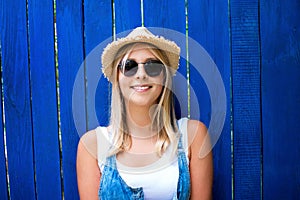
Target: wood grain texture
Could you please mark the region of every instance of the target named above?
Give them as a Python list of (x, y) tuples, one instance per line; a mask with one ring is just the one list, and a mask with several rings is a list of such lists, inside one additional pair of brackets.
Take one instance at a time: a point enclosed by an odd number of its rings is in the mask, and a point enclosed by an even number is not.
[[(0, 111), (0, 136), (1, 134), (0, 141), (0, 178), (1, 176), (0, 183), (0, 199), (7, 200), (8, 198), (8, 189), (7, 178), (6, 161), (4, 137), (4, 130), (3, 111), (3, 107), (1, 106)], [(0, 16), (0, 30), (4, 30), (5, 29), (3, 24), (4, 22), (5, 17), (4, 13), (5, 13), (3, 9), (4, 9), (3, 1), (1, 1), (0, 4), (0, 11), (1, 9)], [(3, 64), (2, 55), (2, 51), (0, 48), (0, 66), (2, 70)], [(3, 104), (2, 97), (2, 92), (0, 94), (1, 104), (2, 106)], [(1, 31), (0, 41), (0, 45), (1, 47), (2, 39), (2, 33)], [(0, 85), (2, 89), (2, 81)]]
[[(3, 109), (1, 105), (0, 112), (0, 154), (0, 178), (1, 176), (0, 183), (0, 199), (7, 200), (8, 198), (8, 189), (7, 178), (6, 161), (5, 150), (4, 141), (4, 137), (3, 110)], [(1, 23), (3, 15), (1, 13), (0, 15), (0, 28), (2, 29)], [(1, 50), (0, 53), (0, 65), (2, 68), (2, 61)], [(2, 91), (0, 94), (1, 104), (2, 106)], [(2, 82), (0, 85), (2, 89)], [(0, 8), (2, 7), (0, 2)], [(1, 44), (1, 39), (0, 42)]]
[(10, 195), (11, 199), (36, 199), (34, 176), (34, 164), (33, 151), (32, 128), (30, 97), (29, 68), (28, 61), (28, 48), (26, 18), (26, 1), (3, 1), (1, 8), (1, 25), (3, 29), (1, 29), (1, 37), (2, 63), (3, 70), (2, 74), (3, 82), (4, 101), (5, 113), (5, 124), (7, 148)]
[[(60, 105), (62, 148), (63, 183), (64, 185), (64, 199), (79, 199), (78, 194), (76, 174), (76, 153), (79, 136), (73, 120), (72, 99), (73, 84), (77, 73), (84, 59), (83, 50), (83, 17), (82, 8), (83, 2), (80, 0), (75, 1), (71, 0), (64, 1), (57, 1), (57, 23), (58, 45), (58, 59), (60, 91)], [(86, 115), (85, 110), (81, 113), (76, 113), (82, 116), (82, 118), (79, 122), (82, 129), (86, 128)], [(85, 103), (82, 99), (75, 99), (76, 105), (85, 107)], [(80, 87), (80, 91), (85, 91), (85, 84), (82, 76)]]
[[(230, 100), (230, 48), (229, 25), (228, 1), (204, 1), (188, 0), (188, 32), (190, 37), (198, 42), (209, 54), (215, 63), (222, 77), (226, 92), (226, 98), (221, 100), (226, 102), (226, 117), (222, 132), (217, 143), (213, 148), (214, 172), (213, 197), (215, 199), (232, 199), (231, 188), (232, 184), (231, 155), (231, 126), (230, 117), (231, 113), (230, 108), (231, 107)], [(207, 86), (211, 82), (205, 82), (202, 76), (207, 73), (199, 74), (199, 72), (210, 70), (206, 68), (210, 65), (198, 66), (193, 66), (190, 62), (190, 86), (195, 92), (197, 96), (191, 95), (191, 118), (195, 118), (202, 121), (209, 127), (211, 121), (211, 117), (219, 117), (211, 114), (213, 105), (219, 114), (219, 116), (223, 114), (221, 109), (217, 103), (212, 105), (211, 101), (215, 101), (209, 93)], [(191, 44), (189, 44), (189, 59), (195, 60), (198, 59), (207, 59), (201, 55), (199, 51)], [(218, 92), (220, 88), (215, 88), (218, 86), (210, 86), (213, 88), (213, 92)], [(200, 116), (196, 111), (195, 106), (200, 106)], [(217, 77), (206, 77), (214, 82)], [(206, 61), (199, 61), (198, 63), (209, 63)], [(212, 131), (212, 135), (215, 127), (210, 127)]]
[[(175, 1), (168, 0), (164, 1), (155, 0), (151, 1), (144, 1), (144, 23), (146, 27), (153, 27), (154, 34), (162, 36), (166, 38), (175, 42), (181, 49), (179, 68), (177, 72), (177, 76), (174, 77), (173, 82), (173, 91), (178, 101), (175, 101), (176, 117), (179, 118), (188, 116), (188, 98), (187, 79), (186, 56), (187, 56), (186, 43), (185, 39), (179, 38), (177, 37), (179, 32), (184, 36), (186, 32), (186, 27), (185, 2), (177, 0)], [(155, 27), (160, 28), (156, 30), (155, 31)], [(175, 30), (178, 33), (174, 34)], [(181, 80), (184, 79), (184, 81)]]
[[(115, 6), (115, 28), (117, 34), (142, 25), (141, 0), (118, 0), (114, 1), (98, 0), (71, 0), (57, 1), (57, 20), (59, 83), (59, 94), (56, 90), (55, 70), (53, 1), (28, 0), (30, 1), (0, 1), (1, 54), (0, 59), (2, 69), (3, 93), (0, 93), (0, 100), (4, 106), (4, 110), (0, 109), (0, 199), (79, 199), (77, 188), (76, 171), (76, 152), (79, 136), (99, 125), (109, 124), (110, 85), (103, 76), (99, 79), (101, 67), (100, 58), (102, 51), (98, 49), (93, 60), (83, 62), (100, 43), (113, 41), (113, 18), (112, 1)], [(259, 1), (233, 0), (228, 1), (188, 0), (188, 33), (190, 37), (203, 46), (215, 62), (222, 77), (226, 92), (227, 110), (223, 131), (214, 149), (214, 199), (299, 199), (300, 193), (300, 114), (300, 43), (300, 4), (299, 0), (282, 1), (276, 0), (271, 2), (264, 0)], [(190, 57), (197, 57), (198, 53), (191, 48), (186, 49), (186, 40), (169, 30), (177, 31), (185, 35), (186, 29), (185, 1), (165, 0), (144, 1), (144, 26), (161, 28), (159, 34), (177, 43), (181, 48), (181, 58), (179, 72), (181, 79), (174, 77), (174, 91), (177, 95), (176, 109), (178, 118), (188, 116), (187, 70), (186, 65), (187, 49)], [(210, 96), (206, 82), (195, 66), (190, 65), (190, 84), (196, 95), (191, 94), (190, 105), (191, 118), (201, 119), (208, 127), (212, 116)], [(61, 127), (62, 155), (59, 151), (59, 128)], [(4, 131), (6, 132), (7, 160), (4, 151)], [(75, 88), (74, 82), (78, 73), (82, 73)], [(198, 104), (200, 108), (200, 117), (193, 106)], [(60, 107), (60, 125), (57, 111)], [(7, 168), (9, 175), (9, 187), (6, 173)], [(77, 96), (73, 96), (74, 90), (78, 90)], [(96, 118), (90, 114), (96, 111)], [(73, 115), (77, 116), (75, 125)]]
[(136, 28), (137, 27), (142, 25), (141, 12), (141, 1), (139, 0), (116, 0), (114, 1), (115, 5), (115, 14), (116, 32), (117, 34), (127, 30)]
[[(92, 1), (86, 1), (84, 5), (85, 49), (86, 58), (85, 61), (86, 83), (86, 95), (87, 117), (87, 126), (88, 130), (94, 129), (96, 127), (100, 125), (103, 126), (107, 126), (109, 122), (110, 96), (110, 85), (107, 79), (103, 76), (100, 77), (101, 73), (101, 56), (103, 49), (107, 44), (107, 43), (112, 41), (113, 33), (113, 23), (112, 2), (104, 0), (96, 0)], [(92, 114), (96, 112), (96, 117)], [(98, 44), (100, 47), (97, 48)]]
[(231, 58), (232, 68), (232, 90), (233, 118), (233, 151), (234, 161), (233, 165), (234, 171), (234, 198), (239, 199), (261, 199), (262, 192), (261, 183), (261, 126), (260, 77), (260, 52), (259, 29), (259, 6), (258, 1), (240, 1), (230, 0), (231, 40), (231, 48), (232, 54)]
[(30, 0), (28, 4), (29, 30), (30, 52), (31, 95), (32, 105), (33, 135), (35, 159), (36, 185), (37, 198), (42, 199), (62, 199), (61, 184), (60, 163), (58, 125), (58, 114), (56, 88), (54, 44), (54, 18), (53, 1), (46, 1)]
[(263, 199), (299, 199), (300, 195), (300, 138), (299, 134), (300, 130), (300, 31), (300, 3), (298, 0), (284, 1), (275, 1), (271, 2), (264, 0), (260, 1), (261, 39), (262, 63), (262, 111), (263, 133)]

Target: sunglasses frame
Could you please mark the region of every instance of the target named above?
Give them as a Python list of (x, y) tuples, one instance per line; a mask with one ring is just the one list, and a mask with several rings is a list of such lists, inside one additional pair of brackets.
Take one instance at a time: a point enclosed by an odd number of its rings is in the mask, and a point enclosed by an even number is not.
[[(157, 60), (149, 60), (145, 62), (139, 63), (134, 60), (131, 59), (127, 59), (127, 60), (121, 62), (118, 66), (119, 70), (124, 74), (124, 76), (128, 77), (132, 77), (133, 76), (137, 73), (139, 64), (143, 64), (144, 69), (146, 73), (149, 77), (155, 77), (160, 75), (162, 71), (164, 71), (165, 68), (163, 63), (161, 61)], [(158, 64), (161, 66), (159, 72), (157, 71), (155, 74), (155, 70), (153, 74), (152, 74), (150, 70), (153, 69), (153, 66), (150, 66), (153, 64)], [(130, 61), (132, 65), (133, 64), (135, 65), (131, 67), (132, 68), (126, 71), (126, 63), (127, 65)], [(157, 67), (156, 69), (158, 69)]]

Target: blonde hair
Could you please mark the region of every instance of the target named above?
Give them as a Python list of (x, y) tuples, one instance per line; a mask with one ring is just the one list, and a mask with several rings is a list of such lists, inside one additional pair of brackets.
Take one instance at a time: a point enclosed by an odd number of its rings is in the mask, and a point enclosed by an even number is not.
[[(172, 143), (174, 148), (172, 152), (176, 152), (177, 148), (178, 140), (178, 129), (175, 114), (174, 108), (173, 95), (171, 90), (172, 86), (172, 77), (169, 65), (169, 61), (165, 55), (164, 51), (161, 50), (150, 44), (146, 43), (142, 43), (146, 45), (148, 50), (159, 60), (165, 65), (164, 74), (164, 78), (163, 89), (161, 94), (158, 98), (157, 106), (154, 109), (152, 113), (152, 121), (151, 126), (152, 130), (158, 131), (158, 138), (156, 144), (156, 153), (160, 156), (165, 152), (168, 146)], [(113, 136), (113, 147), (111, 150), (111, 154), (115, 154), (119, 152), (125, 151), (130, 149), (132, 141), (131, 140), (131, 136), (128, 132), (128, 128), (126, 122), (126, 110), (124, 100), (119, 86), (118, 75), (118, 65), (125, 57), (125, 60), (136, 45), (141, 43), (133, 43), (128, 45), (127, 45), (120, 49), (113, 63), (112, 84), (111, 109), (110, 123), (111, 127), (111, 132)]]

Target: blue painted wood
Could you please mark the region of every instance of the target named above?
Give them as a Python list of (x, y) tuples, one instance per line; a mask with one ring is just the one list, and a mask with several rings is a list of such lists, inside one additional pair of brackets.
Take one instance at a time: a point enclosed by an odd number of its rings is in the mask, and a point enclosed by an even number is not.
[(233, 157), (234, 161), (233, 165), (234, 173), (234, 198), (239, 199), (261, 199), (262, 192), (261, 183), (261, 142), (261, 126), (260, 77), (260, 52), (259, 29), (259, 5), (258, 1), (240, 1), (232, 0), (230, 3), (231, 36), (232, 66), (232, 82), (233, 138)]
[(299, 47), (300, 45), (300, 3), (298, 0), (284, 1), (277, 1), (271, 2), (263, 0), (260, 3), (260, 20), (261, 24), (260, 28), (261, 38), (262, 68), (262, 111), (263, 133), (263, 199), (299, 199), (300, 195), (300, 138), (299, 134), (300, 130), (300, 51)]
[[(1, 135), (0, 142), (0, 154), (1, 152), (0, 159), (0, 178), (1, 176), (0, 183), (0, 198), (4, 200), (8, 199), (8, 190), (7, 179), (6, 162), (4, 147), (4, 132), (2, 120), (2, 105), (1, 108), (1, 113), (0, 120), (1, 118), (0, 131)], [(2, 93), (0, 96), (2, 99)]]
[[(79, 136), (79, 131), (82, 131), (86, 130), (86, 126), (85, 103), (82, 98), (74, 99), (76, 105), (84, 107), (83, 112), (74, 114), (79, 115), (79, 120), (78, 131), (76, 128), (73, 120), (72, 99), (72, 95), (74, 83), (77, 74), (84, 57), (83, 52), (83, 15), (82, 11), (83, 9), (81, 0), (73, 1), (75, 0), (68, 0), (64, 1), (57, 1), (57, 17), (58, 51), (59, 82), (60, 106), (61, 138), (62, 136), (62, 161), (63, 171), (64, 199), (79, 199), (77, 186), (76, 171), (76, 153)], [(76, 89), (83, 91), (85, 90), (85, 86), (83, 76), (79, 82), (81, 82)]]
[[(6, 160), (4, 142), (4, 131), (3, 112), (3, 108), (1, 105), (0, 112), (0, 136), (1, 134), (0, 141), (0, 178), (1, 176), (0, 183), (0, 199), (8, 200), (8, 188), (7, 179)], [(0, 30), (4, 30), (4, 28), (3, 24), (5, 16), (4, 13), (3, 1), (1, 1), (0, 4), (0, 11), (1, 9), (0, 16)], [(1, 70), (3, 65), (2, 56), (1, 44), (2, 42), (2, 33), (1, 31), (0, 48), (0, 64)], [(3, 105), (2, 96), (3, 98), (1, 90), (0, 96), (1, 102), (0, 100), (2, 106)], [(2, 89), (2, 82), (0, 85)]]
[(107, 43), (112, 41), (113, 33), (113, 22), (112, 4), (110, 1), (102, 0), (95, 0), (93, 1), (86, 1), (84, 5), (85, 41), (86, 63), (85, 69), (86, 73), (86, 84), (87, 98), (86, 100), (88, 124), (87, 125), (89, 130), (93, 129), (99, 125), (103, 126), (107, 126), (109, 122), (110, 94), (110, 86), (108, 80), (104, 76), (100, 76), (102, 72), (101, 69), (101, 56), (103, 49), (107, 44)]
[(62, 199), (61, 184), (60, 163), (58, 127), (58, 114), (56, 88), (54, 44), (54, 24), (53, 20), (54, 16), (53, 5), (53, 1), (47, 1), (29, 0), (28, 5), (29, 31), (30, 51), (30, 63), (31, 85), (32, 114), (35, 162), (35, 177), (37, 198), (42, 199)]
[(34, 179), (34, 164), (33, 152), (32, 127), (30, 97), (30, 90), (28, 64), (28, 52), (26, 10), (26, 1), (3, 1), (1, 8), (1, 27), (1, 37), (2, 63), (3, 70), (2, 74), (3, 82), (4, 101), (5, 113), (5, 124), (7, 148), (10, 196), (11, 199), (36, 199)]
[[(0, 199), (7, 200), (8, 198), (8, 189), (7, 180), (6, 161), (5, 152), (4, 141), (4, 137), (3, 110), (1, 105), (0, 110), (0, 136), (1, 134), (0, 141), (0, 178), (1, 176), (0, 183)], [(0, 27), (2, 30), (1, 22), (3, 18), (2, 18), (3, 16), (1, 11), (0, 18)], [(1, 49), (0, 52), (0, 65), (2, 68), (2, 62)], [(2, 106), (2, 91), (0, 94), (1, 104)], [(0, 4), (0, 8), (2, 8), (1, 4), (2, 2)], [(0, 84), (0, 85), (2, 89), (2, 84)], [(1, 41), (0, 39), (0, 43), (1, 45)]]
[[(188, 102), (187, 93), (188, 95), (187, 86), (187, 82), (186, 55), (186, 42), (184, 38), (178, 35), (184, 36), (186, 31), (185, 1), (173, 1), (169, 0), (165, 1), (154, 0), (152, 1), (144, 1), (144, 23), (146, 27), (157, 27), (160, 29), (150, 29), (156, 35), (161, 35), (168, 39), (176, 42), (180, 46), (181, 50), (181, 56), (179, 68), (177, 74), (174, 78), (173, 91), (176, 94), (174, 95), (178, 100), (176, 104), (175, 103), (176, 115), (177, 118), (188, 116)], [(171, 31), (177, 31), (175, 33)]]
[(129, 1), (131, 0), (116, 0), (114, 1), (115, 5), (115, 14), (116, 32), (117, 34), (128, 30), (133, 29), (139, 26), (142, 26), (141, 5), (141, 1), (139, 0)]
[[(208, 58), (195, 47), (192, 42), (189, 42), (189, 60), (193, 60), (202, 59), (195, 63), (205, 63), (207, 65), (194, 66), (190, 62), (190, 87), (196, 94), (196, 96), (191, 93), (191, 118), (195, 118), (204, 122), (209, 129), (211, 135), (211, 140), (216, 138), (214, 142), (218, 141), (213, 148), (214, 172), (213, 199), (232, 199), (231, 188), (232, 184), (231, 163), (231, 126), (230, 117), (231, 113), (230, 108), (230, 48), (229, 25), (228, 1), (204, 1), (188, 0), (188, 35), (206, 50), (215, 63), (221, 75), (227, 96), (223, 99), (218, 98), (214, 100), (207, 87), (208, 83), (213, 88), (212, 92), (220, 96), (221, 89), (215, 83), (216, 77), (209, 76), (210, 66)], [(215, 127), (211, 127), (211, 117), (218, 118), (216, 126), (223, 128), (220, 137), (216, 137), (213, 135), (219, 135), (220, 131)], [(221, 119), (224, 113), (222, 109), (217, 101), (223, 101), (227, 108), (225, 109), (226, 115), (225, 124)], [(212, 115), (212, 105), (216, 111), (217, 115)], [(200, 106), (200, 115), (197, 111), (196, 106)]]
[[(298, 133), (300, 129), (299, 102), (300, 97), (299, 46), (299, 2), (295, 0), (283, 2), (256, 1), (252, 2), (231, 0), (229, 3), (231, 24), (229, 29), (227, 2), (189, 0), (189, 35), (203, 46), (213, 58), (223, 78), (227, 95), (227, 110), (224, 130), (214, 149), (214, 168), (215, 173), (214, 192), (214, 199), (231, 199), (231, 193), (229, 95), (230, 68), (229, 53), (229, 45), (231, 45), (233, 120), (233, 155), (234, 199), (255, 199), (266, 198), (295, 199), (299, 198), (299, 158), (300, 150)], [(61, 200), (60, 162), (59, 164), (57, 109), (55, 81), (52, 3), (30, 0), (28, 7), (29, 28), (27, 24), (25, 2), (0, 1), (1, 53), (1, 59), (4, 95), (5, 120), (0, 118), (0, 133), (3, 135), (2, 119), (4, 121), (7, 135), (8, 163), (11, 199), (29, 199), (54, 197)], [(79, 78), (78, 90), (83, 92), (80, 98), (72, 99), (74, 80), (85, 56), (89, 55), (94, 47), (112, 35), (112, 20), (111, 2), (100, 0), (81, 2), (83, 1), (57, 1), (57, 18), (59, 61), (61, 125), (63, 147), (62, 158), (64, 199), (78, 199), (75, 165), (78, 135), (95, 126), (99, 123), (103, 125), (108, 124), (109, 84), (101, 81), (97, 85), (96, 102), (106, 102), (104, 107), (102, 103), (91, 106), (89, 93), (90, 73), (95, 72), (83, 67), (83, 77)], [(185, 34), (184, 1), (156, 1), (144, 1), (145, 25), (173, 29)], [(116, 18), (116, 33), (141, 25), (140, 1), (134, 2), (116, 0), (115, 4)], [(200, 119), (209, 125), (211, 114), (208, 90), (204, 79), (197, 73), (197, 69), (190, 65), (190, 83), (200, 99), (201, 114)], [(0, 186), (0, 199), (8, 199), (3, 136), (0, 142)], [(186, 99), (177, 104), (177, 110), (181, 106), (185, 107), (180, 115), (187, 116), (187, 85), (179, 79), (175, 80), (175, 89), (181, 91), (180, 95)], [(179, 72), (186, 79), (185, 56), (185, 40), (180, 40), (165, 29), (165, 37), (176, 41), (182, 48), (183, 54)], [(79, 119), (76, 127), (73, 120), (72, 102), (83, 108), (76, 113)], [(97, 111), (97, 119), (96, 123), (88, 116), (92, 109)], [(191, 118), (197, 116), (196, 110), (191, 107)], [(192, 94), (191, 105), (198, 100)], [(260, 64), (260, 43), (259, 36), (261, 36), (261, 53), (262, 61)], [(198, 54), (190, 49), (189, 55), (194, 56)], [(28, 48), (27, 35), (30, 40), (30, 53)], [(263, 129), (263, 145), (261, 139), (261, 125)], [(95, 65), (99, 67), (100, 58)], [(228, 29), (231, 34), (230, 43)], [(36, 188), (34, 176), (36, 174)]]

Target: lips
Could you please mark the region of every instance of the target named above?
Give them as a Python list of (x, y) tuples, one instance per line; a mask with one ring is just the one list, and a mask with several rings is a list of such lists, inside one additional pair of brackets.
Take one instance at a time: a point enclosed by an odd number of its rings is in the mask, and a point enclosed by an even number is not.
[(136, 86), (131, 86), (131, 88), (135, 90), (137, 92), (143, 92), (147, 91), (153, 87), (150, 85), (134, 85)]

